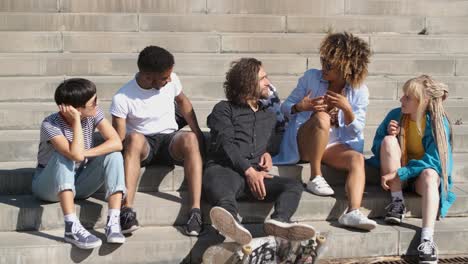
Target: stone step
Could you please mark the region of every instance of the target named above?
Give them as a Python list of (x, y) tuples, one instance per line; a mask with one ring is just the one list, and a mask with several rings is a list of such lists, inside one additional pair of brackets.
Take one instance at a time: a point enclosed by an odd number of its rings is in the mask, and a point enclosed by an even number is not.
[(323, 1), (291, 0), (287, 2), (280, 0), (237, 0), (133, 0), (129, 1), (117, 0), (102, 0), (98, 1), (88, 0), (43, 0), (39, 2), (32, 0), (5, 0), (0, 3), (0, 12), (52, 12), (75, 13), (178, 13), (182, 14), (199, 13), (222, 14), (259, 14), (324, 16), (333, 15), (384, 15), (407, 16), (463, 16), (468, 14), (466, 1), (445, 1), (443, 2), (422, 0), (385, 0), (381, 1), (369, 0), (343, 0)]
[[(424, 29), (425, 25), (425, 17), (403, 17), (381, 16), (281, 16), (266, 15), (264, 16), (256, 15), (203, 15), (167, 15), (151, 14), (151, 15), (140, 15), (140, 31), (163, 31), (186, 32), (204, 32), (208, 31), (231, 32), (278, 32), (301, 33), (324, 33), (332, 31), (348, 31), (354, 33), (389, 32), (406, 33), (417, 33)], [(255, 23), (251, 22), (254, 18)]]
[[(59, 203), (48, 203), (38, 200), (32, 195), (2, 195), (0, 199), (0, 231), (46, 230), (64, 227), (61, 208)], [(189, 206), (189, 200), (188, 193), (184, 191), (178, 192), (162, 192), (138, 193), (133, 206), (137, 212), (139, 223), (143, 226), (159, 226), (182, 225), (187, 221)], [(334, 187), (336, 193), (334, 197), (320, 197), (304, 191), (298, 208), (292, 219), (294, 221), (309, 221), (336, 220), (346, 210), (348, 203), (345, 197), (343, 185)], [(104, 200), (104, 194), (97, 194), (90, 198), (76, 202), (77, 215), (85, 226), (101, 228), (105, 225), (107, 213), (107, 204)], [(362, 211), (371, 218), (383, 218), (385, 214), (385, 208), (391, 200), (390, 195), (378, 186), (367, 186), (362, 205)], [(266, 217), (272, 213), (273, 203), (255, 203), (251, 201), (239, 201), (239, 211), (244, 223), (262, 223)], [(468, 216), (468, 194), (467, 183), (453, 187), (458, 198), (449, 212), (449, 217)], [(421, 218), (421, 210), (420, 197), (413, 193), (406, 194), (407, 218)], [(203, 201), (204, 222), (209, 223), (209, 205)]]
[(377, 35), (376, 36), (370, 35), (370, 46), (374, 54), (382, 53), (399, 54), (407, 53), (426, 54), (442, 54), (465, 53), (468, 51), (468, 37), (465, 35), (448, 36), (436, 35), (425, 35), (403, 36), (404, 35), (395, 36), (391, 35), (387, 36)]
[(206, 0), (129, 0), (102, 0), (98, 1), (86, 0), (61, 0), (60, 8), (61, 12), (82, 13), (206, 13)]
[[(137, 53), (100, 53), (96, 54), (84, 53), (80, 54), (66, 53), (32, 54), (22, 54), (2, 53), (0, 56), (0, 76), (53, 76), (68, 75), (72, 76), (89, 75), (112, 75), (110, 76), (133, 75), (137, 70)], [(194, 54), (174, 54), (176, 59), (176, 72), (181, 75), (197, 75), (212, 76), (224, 75), (229, 68), (232, 61), (248, 55), (211, 53), (203, 54), (192, 53)], [(297, 75), (302, 74), (307, 68), (307, 57), (298, 55), (284, 54), (267, 55), (265, 54), (256, 54), (258, 59), (262, 60), (271, 75)], [(249, 53), (249, 57), (255, 56)]]
[[(35, 129), (39, 129), (44, 118), (50, 114), (57, 111), (57, 107), (55, 103), (51, 102), (4, 102), (0, 104), (0, 130), (12, 130)], [(371, 100), (367, 112), (366, 125), (378, 125), (389, 110), (400, 106), (399, 102), (395, 100)], [(467, 102), (464, 100), (451, 100), (446, 103), (445, 107), (451, 120), (455, 123), (463, 123), (463, 120), (468, 120)], [(198, 121), (201, 127), (206, 127), (206, 122), (207, 118), (215, 104), (219, 102), (219, 100), (213, 101), (191, 101), (196, 113)], [(106, 114), (107, 118), (110, 118), (109, 110), (110, 106), (110, 101), (99, 101), (100, 106)]]
[[(186, 263), (191, 263), (190, 259), (191, 251), (196, 242), (193, 238), (182, 235), (178, 229), (174, 227), (147, 227), (127, 238), (127, 242), (123, 245), (115, 244), (108, 244), (104, 242), (100, 248), (93, 250), (82, 250), (71, 245), (63, 241), (63, 229), (57, 230), (34, 232), (0, 232), (0, 237), (3, 239), (0, 245), (0, 254), (2, 257), (2, 263), (20, 263), (24, 264), (35, 263), (41, 263), (60, 264), (81, 262), (86, 263), (158, 263), (164, 264), (175, 263), (183, 263), (185, 258)], [(106, 242), (103, 228), (92, 232), (102, 240)]]
[(4, 0), (0, 2), (0, 12), (36, 12), (40, 13), (51, 12), (57, 12), (59, 9), (59, 1), (55, 0), (43, 0), (39, 1), (35, 0)]
[[(0, 76), (119, 76), (134, 75), (137, 70), (136, 62), (138, 53), (9, 53), (0, 53)], [(265, 68), (270, 75), (302, 75), (307, 68), (320, 68), (320, 62), (318, 54), (276, 54), (254, 53), (227, 54), (223, 53), (175, 53), (176, 63), (175, 70), (179, 75), (204, 76), (222, 76), (228, 71), (231, 62), (243, 57), (255, 57), (263, 62)], [(436, 76), (468, 76), (468, 54), (450, 55), (410, 54), (377, 54), (372, 56), (369, 70), (370, 76), (399, 76), (403, 75), (412, 77), (423, 73)]]
[[(40, 54), (10, 53), (0, 53), (0, 76), (59, 76), (63, 75), (72, 76), (126, 76), (135, 74), (137, 70), (136, 62), (138, 53), (45, 53)], [(301, 75), (309, 68), (320, 68), (320, 60), (318, 54), (286, 54), (244, 53), (236, 54), (214, 53), (175, 53), (176, 63), (175, 70), (179, 75), (206, 76), (222, 76), (229, 70), (231, 62), (243, 57), (255, 57), (263, 62), (265, 68), (270, 75)], [(412, 77), (423, 73), (435, 76), (468, 76), (468, 67), (463, 67), (468, 64), (468, 54), (452, 55), (406, 54), (377, 54), (372, 56), (369, 71), (371, 76), (380, 76), (384, 75), (393, 76), (407, 75)]]
[[(462, 17), (455, 18), (449, 17), (430, 17), (426, 20), (425, 16), (381, 16), (353, 15), (319, 16), (255, 14), (190, 14), (104, 13), (6, 13), (0, 13), (1, 20), (0, 31), (108, 31), (131, 32), (143, 31), (174, 32), (260, 32), (279, 33), (283, 32), (296, 33), (326, 33), (332, 31), (348, 31), (354, 33), (365, 33), (388, 32), (416, 34), (427, 28), (430, 33), (466, 33), (461, 26), (464, 21)], [(442, 19), (450, 19), (442, 22)], [(452, 30), (450, 26), (456, 26)]]
[[(186, 184), (184, 180), (184, 171), (183, 167), (177, 166), (173, 167), (161, 166), (150, 166), (141, 170), (141, 174), (140, 181), (138, 185), (138, 191), (143, 192), (174, 191), (186, 189)], [(31, 194), (31, 184), (37, 161), (10, 161), (8, 162), (0, 162), (0, 194), (16, 195), (17, 194)], [(311, 176), (309, 164), (306, 163), (302, 164), (278, 166), (273, 166), (271, 173), (275, 175), (279, 175), (283, 177), (291, 177), (304, 182), (308, 182)], [(468, 157), (467, 153), (456, 152), (453, 156), (454, 166), (452, 176), (455, 183), (460, 184), (464, 184), (468, 183), (468, 167), (465, 162)], [(328, 183), (333, 186), (343, 186), (346, 181), (346, 172), (334, 169), (322, 164), (322, 172)], [(380, 186), (380, 174), (378, 170), (366, 165), (366, 181), (369, 186)], [(366, 157), (370, 157), (371, 153), (367, 150)], [(105, 189), (101, 188), (99, 192), (103, 193)]]
[[(34, 160), (36, 154), (38, 141), (39, 141), (39, 130), (0, 130), (0, 145), (2, 149), (8, 150), (8, 153), (3, 153), (0, 157), (0, 161), (17, 161), (21, 160), (25, 161)], [(464, 153), (468, 152), (468, 126), (462, 125), (453, 125), (453, 130), (454, 152)], [(368, 125), (364, 130), (364, 135), (365, 141), (364, 150), (365, 152), (370, 151), (377, 126), (378, 125)], [(209, 129), (205, 127), (206, 135), (207, 139), (209, 136)]]
[[(114, 263), (118, 259), (120, 263), (200, 263), (202, 254), (209, 246), (226, 241), (232, 241), (221, 236), (210, 226), (206, 226), (206, 233), (199, 238), (182, 236), (178, 227), (144, 227), (128, 238), (124, 245), (113, 245), (105, 243), (98, 249), (91, 251), (81, 250), (63, 242), (63, 229), (46, 231), (16, 232), (0, 232), (0, 252), (6, 263), (46, 263), (55, 264), (83, 262), (90, 263)], [(388, 226), (379, 221), (379, 226), (371, 232), (357, 232), (353, 230), (337, 227), (337, 222), (315, 221), (306, 223), (312, 225), (319, 231), (329, 236), (328, 243), (328, 249), (324, 255), (324, 259), (340, 258), (382, 256), (414, 255), (419, 242), (419, 230), (421, 226), (421, 221), (416, 219), (408, 219), (405, 225), (399, 226)], [(435, 232), (435, 240), (438, 245), (439, 254), (466, 254), (465, 238), (468, 234), (468, 218), (448, 218), (436, 223)], [(261, 225), (245, 225), (255, 237), (264, 235)], [(105, 241), (102, 229), (90, 231)]]
[(372, 0), (345, 0), (345, 14), (354, 15), (384, 15), (407, 16), (464, 16), (468, 15), (468, 1), (430, 1), (424, 0), (420, 1), (416, 0), (382, 0), (378, 1)]
[(0, 13), (0, 31), (119, 31), (135, 32), (139, 30), (139, 18), (137, 14), (126, 14), (128, 13), (117, 14), (63, 13), (8, 13)]
[[(72, 76), (51, 76), (49, 77), (0, 77), (0, 102), (53, 101), (53, 95), (59, 83), (66, 78), (72, 78)], [(182, 83), (184, 92), (192, 101), (209, 100), (221, 100), (225, 98), (223, 83), (225, 80), (225, 76), (191, 76), (185, 75), (179, 77)], [(398, 99), (397, 92), (402, 86), (402, 82), (383, 76), (371, 76), (367, 78), (366, 83), (371, 90), (370, 99)], [(130, 75), (128, 76), (78, 76), (92, 81), (97, 85), (98, 98), (101, 100), (111, 100), (116, 91), (135, 76)], [(297, 84), (299, 76), (288, 76), (274, 75), (268, 77), (277, 89), (281, 99), (285, 99), (290, 94)], [(450, 90), (450, 98), (468, 98), (468, 93), (464, 86), (468, 78), (460, 77), (448, 77)]]
[(113, 0), (102, 0), (98, 2), (90, 0), (63, 0), (61, 6), (62, 12), (129, 12), (152, 13), (204, 13), (227, 14), (278, 14), (282, 15), (291, 14), (324, 15), (330, 15), (343, 14), (344, 6), (344, 1), (340, 0), (328, 1), (323, 0), (311, 2), (306, 0), (294, 0), (286, 2), (279, 0), (274, 0), (266, 1), (262, 0), (246, 1), (219, 0), (211, 1), (199, 0), (195, 1), (187, 0), (169, 1), (171, 0), (135, 0), (131, 1)]
[(465, 26), (468, 21), (468, 17), (464, 16), (452, 16), (446, 17), (442, 16), (436, 17), (428, 17), (426, 20), (426, 32), (429, 34), (467, 34), (468, 30)]
[[(170, 48), (171, 52), (186, 53), (293, 53), (318, 53), (319, 46), (326, 34), (290, 33), (203, 33), (183, 32), (62, 32), (0, 32), (0, 38), (8, 40), (0, 43), (0, 52), (45, 52), (106, 53), (139, 52), (144, 47), (150, 45), (156, 45)], [(368, 42), (374, 54), (386, 53), (391, 54), (404, 54), (408, 53), (417, 54), (468, 54), (468, 36), (464, 35), (428, 35), (415, 35), (359, 34), (361, 38)]]
[[(58, 84), (66, 78), (71, 78), (75, 76), (51, 76), (47, 77), (0, 77), (0, 102), (49, 101), (53, 101), (53, 95)], [(184, 93), (193, 101), (208, 100), (221, 100), (225, 98), (223, 84), (225, 80), (225, 76), (195, 76), (183, 75), (178, 77), (180, 78), (183, 86)], [(398, 100), (402, 94), (401, 89), (410, 76), (369, 76), (365, 82), (370, 91), (370, 99)], [(96, 84), (98, 92), (98, 96), (100, 100), (111, 100), (116, 91), (135, 76), (130, 75), (126, 76), (78, 76), (92, 80)], [(436, 79), (448, 85), (450, 93), (449, 100), (456, 99), (468, 99), (468, 91), (467, 87), (468, 77), (460, 76), (438, 76)], [(291, 76), (273, 75), (268, 77), (278, 90), (279, 95), (281, 99), (286, 99), (298, 83), (299, 76)]]

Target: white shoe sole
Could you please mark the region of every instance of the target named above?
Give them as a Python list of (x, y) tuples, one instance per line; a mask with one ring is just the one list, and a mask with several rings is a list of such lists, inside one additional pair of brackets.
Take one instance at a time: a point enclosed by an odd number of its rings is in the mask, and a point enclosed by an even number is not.
[(315, 191), (313, 191), (307, 188), (308, 191), (313, 194), (319, 196), (330, 196), (334, 195), (334, 192), (328, 193), (322, 193)]
[(230, 238), (242, 245), (246, 245), (250, 243), (252, 239), (252, 236), (249, 231), (236, 222), (234, 218), (228, 211), (223, 208), (219, 207), (213, 207), (210, 211), (210, 215), (211, 221), (214, 226), (221, 234)]
[(296, 223), (292, 224), (279, 222), (274, 220), (269, 220), (264, 223), (264, 230), (267, 235), (276, 236), (287, 240), (294, 241), (300, 241), (307, 240), (315, 236), (315, 229), (308, 225)]
[(359, 229), (363, 230), (370, 231), (376, 228), (376, 225), (368, 223), (363, 223), (365, 224), (360, 224), (352, 225), (342, 224), (343, 226)]
[(79, 242), (73, 239), (72, 239), (65, 237), (64, 236), (64, 240), (67, 242), (72, 244), (81, 249), (93, 249), (98, 247), (102, 245), (102, 241), (100, 240), (92, 244), (87, 244), (87, 245), (79, 243)]
[(129, 234), (139, 229), (141, 227), (139, 226), (134, 226), (136, 225), (133, 226), (130, 228), (126, 230), (122, 230), (122, 232), (121, 230), (122, 234)]
[(198, 237), (199, 235), (199, 233), (195, 231), (188, 232), (184, 227), (184, 233), (188, 236)]
[(419, 261), (419, 264), (437, 264), (438, 262), (438, 260), (434, 261)]
[(399, 218), (393, 217), (386, 217), (385, 216), (384, 221), (389, 224), (393, 224), (400, 225), (403, 221), (401, 220), (404, 220)]
[(119, 237), (121, 238), (117, 238), (107, 239), (107, 243), (116, 244), (121, 244), (125, 243), (126, 240), (125, 237)]

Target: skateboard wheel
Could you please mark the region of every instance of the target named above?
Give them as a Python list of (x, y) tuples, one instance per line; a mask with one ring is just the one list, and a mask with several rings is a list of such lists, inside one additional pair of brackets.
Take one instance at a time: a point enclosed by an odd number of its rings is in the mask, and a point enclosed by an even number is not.
[(327, 238), (323, 235), (318, 235), (317, 238), (316, 237), (318, 243), (322, 244), (326, 242)]
[(246, 245), (242, 247), (242, 253), (245, 255), (250, 255), (252, 252), (252, 247), (250, 245)]

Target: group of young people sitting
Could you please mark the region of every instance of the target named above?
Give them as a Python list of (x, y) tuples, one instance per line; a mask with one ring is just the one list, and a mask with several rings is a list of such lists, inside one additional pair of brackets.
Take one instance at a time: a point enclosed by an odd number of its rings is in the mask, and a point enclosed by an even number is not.
[[(345, 188), (349, 207), (337, 220), (341, 225), (370, 231), (378, 225), (360, 211), (366, 181), (363, 134), (370, 92), (364, 82), (367, 76), (370, 53), (368, 43), (346, 32), (327, 35), (321, 43), (319, 54), (322, 69), (308, 69), (300, 79), (296, 87), (282, 104), (261, 62), (254, 58), (243, 58), (232, 63), (223, 85), (226, 99), (216, 104), (206, 122), (210, 130), (210, 141), (205, 151), (205, 140), (189, 98), (183, 93), (181, 81), (173, 71), (175, 62), (172, 54), (160, 47), (148, 46), (141, 51), (138, 58), (138, 73), (113, 96), (110, 112), (113, 122), (108, 121), (98, 103), (95, 84), (88, 80), (79, 78), (67, 79), (56, 88), (55, 98), (59, 111), (45, 118), (42, 122), (37, 167), (32, 184), (33, 193), (42, 200), (60, 203), (65, 219), (65, 240), (81, 248), (89, 249), (100, 246), (102, 242), (83, 227), (75, 213), (74, 199), (85, 199), (93, 194), (104, 184), (109, 208), (105, 232), (108, 243), (125, 243), (125, 235), (139, 228), (134, 203), (141, 167), (158, 164), (183, 166), (190, 200), (190, 210), (184, 230), (187, 235), (198, 236), (204, 230), (200, 207), (201, 193), (212, 207), (210, 213), (211, 223), (223, 234), (242, 244), (249, 244), (252, 234), (240, 222), (238, 212), (238, 199), (247, 199), (274, 203), (274, 211), (264, 225), (265, 234), (292, 240), (304, 240), (314, 236), (314, 228), (305, 224), (292, 222), (291, 218), (298, 207), (304, 187), (303, 183), (293, 177), (271, 175), (272, 166), (306, 162), (310, 164), (310, 179), (305, 185), (306, 190), (316, 195), (325, 196), (333, 195), (334, 191), (324, 178), (321, 169), (321, 163), (347, 172)], [(443, 218), (456, 198), (452, 190), (452, 131), (442, 103), (448, 96), (447, 86), (423, 74), (407, 81), (402, 88), (401, 107), (391, 110), (377, 129), (372, 148), (374, 156), (366, 162), (370, 165), (380, 168), (382, 189), (391, 191), (391, 199), (385, 219), (388, 223), (401, 224), (406, 212), (402, 188), (406, 187), (421, 195), (422, 221), (421, 243), (418, 248), (421, 263), (437, 263), (437, 251), (433, 237), (435, 220), (438, 214)], [(273, 156), (269, 151), (273, 138), (281, 138), (279, 149)], [(191, 130), (181, 130), (176, 117), (177, 110)], [(95, 145), (94, 132), (97, 128), (103, 139), (101, 144)]]

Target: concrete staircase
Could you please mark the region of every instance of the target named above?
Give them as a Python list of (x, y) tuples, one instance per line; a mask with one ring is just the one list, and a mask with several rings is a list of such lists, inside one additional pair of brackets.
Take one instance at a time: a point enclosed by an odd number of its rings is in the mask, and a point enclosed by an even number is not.
[[(209, 225), (209, 218), (205, 217), (207, 234), (198, 238), (185, 237), (179, 232), (187, 211), (187, 196), (182, 167), (150, 167), (143, 171), (136, 202), (138, 218), (144, 227), (133, 235), (121, 246), (104, 245), (93, 251), (80, 250), (62, 242), (63, 220), (59, 204), (50, 204), (36, 200), (31, 194), (31, 180), (35, 165), (40, 124), (44, 117), (57, 110), (52, 97), (57, 84), (67, 78), (78, 76), (89, 78), (97, 84), (101, 108), (108, 109), (111, 97), (120, 86), (132, 78), (137, 69), (136, 60), (139, 50), (150, 44), (163, 46), (175, 54), (175, 70), (181, 77), (185, 92), (193, 101), (201, 127), (206, 127), (206, 118), (215, 103), (224, 97), (222, 83), (230, 62), (246, 55), (261, 59), (281, 97), (285, 98), (295, 86), (298, 79), (306, 69), (320, 67), (318, 49), (320, 42), (327, 32), (347, 30), (358, 35), (368, 42), (373, 52), (367, 82), (371, 95), (367, 119), (365, 151), (368, 155), (376, 127), (388, 110), (399, 105), (402, 84), (409, 78), (425, 72), (449, 84), (450, 96), (446, 106), (454, 124), (455, 190), (458, 198), (447, 218), (437, 222), (435, 236), (441, 254), (468, 254), (468, 164), (468, 127), (462, 123), (468, 119), (468, 31), (468, 1), (454, 0), (211, 0), (0, 0), (0, 141), (0, 263), (199, 263), (201, 254), (208, 246), (223, 241)], [(336, 197), (318, 197), (304, 192), (294, 220), (309, 223), (321, 231), (331, 233), (326, 258), (344, 258), (414, 254), (419, 241), (418, 228), (421, 224), (420, 198), (413, 194), (407, 195), (408, 210), (407, 221), (401, 226), (387, 226), (380, 221), (390, 197), (380, 189), (378, 172), (367, 167), (367, 186), (362, 209), (381, 223), (376, 230), (368, 233), (338, 227), (336, 219), (345, 208), (344, 173), (324, 167), (325, 174), (337, 193)], [(82, 222), (102, 238), (107, 206), (100, 191), (93, 198), (77, 202), (77, 211)], [(262, 235), (261, 224), (270, 213), (273, 205), (241, 202), (241, 212), (244, 221), (256, 236)], [(307, 165), (275, 167), (280, 176), (307, 180), (311, 174)], [(202, 211), (209, 212), (206, 203)]]

